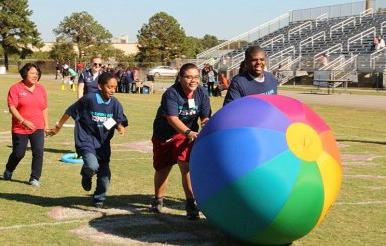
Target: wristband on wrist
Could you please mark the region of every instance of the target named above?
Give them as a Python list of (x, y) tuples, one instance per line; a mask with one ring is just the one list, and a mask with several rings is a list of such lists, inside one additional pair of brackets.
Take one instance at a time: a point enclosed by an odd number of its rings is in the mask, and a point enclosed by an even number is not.
[(185, 136), (188, 136), (191, 131), (191, 129), (187, 129), (184, 133)]

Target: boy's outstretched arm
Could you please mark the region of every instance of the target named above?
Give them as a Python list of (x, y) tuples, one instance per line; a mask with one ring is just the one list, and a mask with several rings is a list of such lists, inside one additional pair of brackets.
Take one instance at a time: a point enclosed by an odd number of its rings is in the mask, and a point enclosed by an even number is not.
[(57, 134), (63, 126), (63, 125), (70, 117), (70, 115), (69, 115), (65, 113), (64, 113), (60, 119), (59, 122), (57, 122), (54, 128), (50, 129), (50, 131), (48, 135), (52, 136)]

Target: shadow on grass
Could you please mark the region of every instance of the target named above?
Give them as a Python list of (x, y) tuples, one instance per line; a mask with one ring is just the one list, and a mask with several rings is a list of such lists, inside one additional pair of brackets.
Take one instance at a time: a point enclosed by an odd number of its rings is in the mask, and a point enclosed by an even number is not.
[(337, 139), (337, 142), (351, 142), (360, 143), (373, 144), (386, 145), (386, 141), (378, 141), (362, 140), (358, 140), (342, 139)]
[(29, 182), (27, 181), (17, 180), (13, 179), (9, 180), (6, 180), (2, 177), (0, 177), (0, 180), (10, 182), (12, 182), (24, 184), (29, 184)]
[[(44, 152), (55, 153), (72, 153), (76, 152), (74, 150), (66, 149), (60, 149), (48, 148), (44, 148)], [(27, 151), (31, 151), (31, 147), (27, 147)], [(12, 149), (12, 145), (7, 145), (8, 148)]]
[[(120, 238), (121, 242), (128, 244), (158, 243), (168, 245), (223, 245), (227, 246), (246, 245), (233, 239), (222, 233), (211, 225), (206, 219), (192, 220), (188, 220), (184, 215), (170, 214), (155, 214), (141, 212), (143, 213), (137, 213), (125, 215), (114, 215), (106, 216), (94, 219), (89, 222), (89, 226), (101, 233), (101, 235), (110, 235)], [(80, 235), (88, 232), (81, 229), (76, 230), (76, 234)], [(96, 238), (89, 238), (98, 242), (98, 234)]]
[[(78, 205), (88, 206), (92, 206), (92, 200), (90, 196), (80, 196), (58, 197), (46, 197), (33, 195), (29, 194), (11, 193), (0, 193), (0, 199), (4, 199), (14, 201), (36, 205), (43, 207), (55, 207), (57, 206), (73, 208), (79, 208)], [(132, 206), (143, 207), (148, 207), (151, 202), (153, 197), (152, 195), (139, 194), (137, 195), (116, 195), (108, 196), (105, 204), (107, 208), (118, 208), (123, 207), (128, 205)], [(164, 201), (165, 205), (177, 209), (183, 209), (185, 204), (183, 200), (166, 197)], [(25, 182), (12, 180), (14, 182), (18, 182), (23, 183)]]
[[(163, 243), (179, 245), (195, 245), (199, 244), (228, 245), (244, 245), (226, 236), (210, 225), (206, 219), (201, 219), (192, 221), (187, 219), (185, 215), (173, 214), (171, 211), (164, 214), (154, 214), (148, 211), (149, 205), (153, 197), (152, 195), (138, 194), (132, 195), (118, 195), (108, 196), (106, 203), (106, 209), (112, 208), (127, 210), (128, 214), (111, 215), (105, 214), (102, 216), (89, 221), (88, 226), (103, 234), (103, 238), (107, 237), (108, 243), (114, 243), (117, 237), (120, 240), (136, 241), (142, 243)], [(58, 207), (72, 208), (87, 211), (97, 211), (98, 209), (92, 207), (91, 197), (87, 196), (51, 197), (35, 196), (37, 195), (14, 193), (0, 193), (0, 199), (8, 200), (31, 204), (43, 207)], [(166, 197), (164, 201), (166, 207), (179, 210), (184, 211), (185, 202), (184, 200)], [(88, 235), (87, 228), (84, 232), (84, 227), (80, 227), (72, 231), (82, 238), (93, 241), (99, 241), (98, 236), (93, 238), (94, 234)], [(106, 241), (101, 242), (106, 244)]]

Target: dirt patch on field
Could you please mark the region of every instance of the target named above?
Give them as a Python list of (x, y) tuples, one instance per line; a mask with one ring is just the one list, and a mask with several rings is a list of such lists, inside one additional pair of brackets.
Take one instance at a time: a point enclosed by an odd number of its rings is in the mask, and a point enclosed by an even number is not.
[(98, 243), (125, 245), (193, 245), (226, 245), (229, 240), (221, 233), (208, 224), (205, 219), (190, 221), (184, 216), (184, 211), (179, 208), (166, 208), (165, 214), (153, 214), (148, 211), (149, 206), (130, 204), (126, 206), (118, 208), (98, 209), (82, 206), (69, 208), (67, 207), (55, 207), (49, 212), (49, 216), (59, 221), (70, 221), (76, 219), (90, 219), (88, 223), (70, 231), (75, 235), (84, 240), (90, 241)]
[(50, 217), (56, 220), (61, 221), (74, 219), (89, 218), (95, 218), (108, 215), (129, 214), (131, 214), (131, 212), (124, 208), (112, 208), (108, 209), (86, 208), (79, 207), (79, 208), (54, 207), (48, 214)]

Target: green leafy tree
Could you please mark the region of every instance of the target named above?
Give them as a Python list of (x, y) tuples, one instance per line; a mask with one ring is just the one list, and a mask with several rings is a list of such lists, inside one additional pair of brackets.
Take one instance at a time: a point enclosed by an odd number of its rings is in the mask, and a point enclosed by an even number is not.
[(29, 18), (32, 14), (32, 12), (29, 8), (27, 0), (0, 0), (0, 43), (3, 49), (4, 61), (4, 65), (8, 71), (9, 60), (9, 55), (14, 54), (18, 54), (22, 58), (23, 58), (32, 53), (32, 47), (42, 47), (42, 42), (39, 36), (36, 26)]
[(191, 58), (191, 59), (195, 58), (197, 54), (198, 54), (204, 50), (202, 43), (202, 40), (198, 38), (190, 36), (187, 36), (185, 40), (185, 47), (183, 55), (186, 56), (182, 58)]
[(63, 40), (58, 39), (54, 44), (52, 48), (49, 53), (50, 58), (58, 61), (61, 63), (63, 63), (73, 61), (73, 60), (76, 55), (76, 53), (73, 47), (74, 47), (73, 43), (67, 42), (63, 42)]
[(219, 41), (216, 36), (211, 35), (207, 34), (202, 38), (201, 42), (204, 50), (208, 49), (215, 46), (219, 44)]
[(98, 44), (96, 45), (87, 47), (84, 51), (85, 56), (84, 58), (88, 60), (92, 58), (91, 57), (99, 55), (105, 59), (113, 59), (120, 62), (126, 61), (128, 58), (123, 51), (114, 47), (110, 44)]
[(175, 58), (180, 56), (183, 54), (185, 47), (185, 32), (175, 18), (164, 12), (158, 12), (150, 18), (148, 23), (143, 25), (137, 34), (139, 51), (137, 58), (141, 63), (156, 62), (168, 62)]
[(59, 23), (59, 26), (53, 30), (56, 35), (60, 38), (62, 38), (74, 43), (78, 49), (78, 53), (80, 60), (82, 57), (82, 55), (85, 49), (93, 45), (109, 43), (111, 38), (112, 38), (112, 34), (94, 19), (91, 15), (84, 11), (82, 12), (76, 12), (69, 16), (65, 17), (63, 21)]

